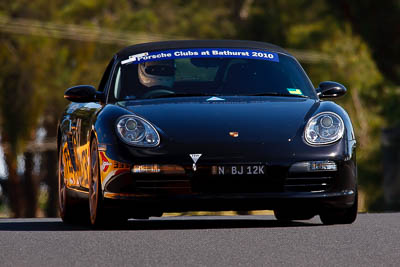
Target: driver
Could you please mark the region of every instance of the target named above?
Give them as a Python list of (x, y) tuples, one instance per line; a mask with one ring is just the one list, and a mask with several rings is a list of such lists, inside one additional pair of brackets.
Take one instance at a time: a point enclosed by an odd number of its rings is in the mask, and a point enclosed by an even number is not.
[(164, 88), (172, 88), (175, 80), (175, 64), (174, 60), (163, 60), (159, 61), (151, 61), (138, 64), (138, 73), (139, 81), (145, 86), (150, 88), (157, 89), (153, 87)]

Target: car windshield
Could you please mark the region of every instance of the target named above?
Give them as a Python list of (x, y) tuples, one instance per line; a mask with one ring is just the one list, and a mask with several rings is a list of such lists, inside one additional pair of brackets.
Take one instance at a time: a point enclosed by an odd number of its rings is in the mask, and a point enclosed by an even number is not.
[(183, 50), (173, 50), (132, 55), (128, 59), (122, 60), (116, 69), (111, 88), (111, 96), (114, 100), (145, 99), (175, 97), (208, 96), (253, 96), (257, 95), (295, 97), (308, 97), (315, 98), (315, 93), (312, 84), (298, 63), (292, 57), (281, 54), (255, 50), (221, 49), (187, 49)]

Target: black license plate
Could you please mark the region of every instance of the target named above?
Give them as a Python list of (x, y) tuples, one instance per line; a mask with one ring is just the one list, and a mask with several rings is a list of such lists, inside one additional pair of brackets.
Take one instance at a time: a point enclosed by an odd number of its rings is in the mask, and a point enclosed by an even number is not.
[(212, 166), (212, 174), (215, 175), (265, 175), (266, 173), (266, 166), (264, 165), (219, 165), (215, 166)]

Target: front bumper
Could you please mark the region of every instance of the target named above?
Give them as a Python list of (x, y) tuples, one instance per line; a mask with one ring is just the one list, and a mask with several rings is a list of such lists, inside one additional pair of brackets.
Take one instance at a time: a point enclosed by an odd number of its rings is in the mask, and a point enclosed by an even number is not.
[(173, 195), (152, 195), (130, 194), (121, 194), (105, 193), (105, 204), (110, 207), (114, 207), (123, 208), (127, 210), (138, 210), (143, 211), (154, 210), (166, 212), (205, 211), (216, 211), (233, 210), (237, 211), (246, 210), (271, 210), (281, 208), (296, 209), (319, 212), (321, 210), (328, 208), (347, 208), (353, 205), (355, 198), (355, 191), (351, 190), (345, 190), (341, 192), (321, 193), (295, 193), (291, 192), (265, 193), (203, 194)]
[[(183, 172), (179, 174), (140, 174), (132, 173), (133, 165), (120, 164), (121, 169), (110, 173), (103, 181), (103, 191), (106, 206), (121, 208), (129, 210), (173, 212), (198, 211), (247, 210), (259, 210), (283, 208), (309, 210), (317, 212), (327, 208), (346, 208), (351, 206), (354, 202), (357, 189), (356, 184), (356, 166), (354, 160), (340, 160), (336, 162), (338, 167), (337, 171), (324, 171), (309, 173), (296, 173), (289, 171), (291, 164), (279, 164), (267, 166), (266, 174), (257, 176), (250, 175), (236, 176), (232, 175), (224, 176), (212, 175), (212, 165), (200, 165), (195, 172), (190, 164), (182, 166)], [(118, 164), (112, 165), (118, 167)]]

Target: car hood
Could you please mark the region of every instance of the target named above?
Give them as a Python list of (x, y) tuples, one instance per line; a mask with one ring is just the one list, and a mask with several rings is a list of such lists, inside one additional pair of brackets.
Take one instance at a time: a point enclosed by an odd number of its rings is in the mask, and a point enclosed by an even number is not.
[[(280, 97), (227, 97), (219, 101), (207, 101), (208, 97), (193, 97), (189, 98), (179, 98), (159, 99), (140, 101), (130, 101), (118, 102), (119, 105), (148, 120), (158, 128), (163, 139), (167, 139), (166, 146), (175, 152), (179, 153), (183, 150), (195, 153), (210, 153), (214, 155), (230, 153), (232, 155), (239, 155), (250, 154), (255, 150), (265, 149), (279, 151), (286, 150), (290, 154), (290, 145), (294, 140), (302, 137), (304, 126), (308, 119), (318, 107), (319, 102), (313, 99)], [(238, 136), (234, 137), (233, 132), (237, 132)]]

